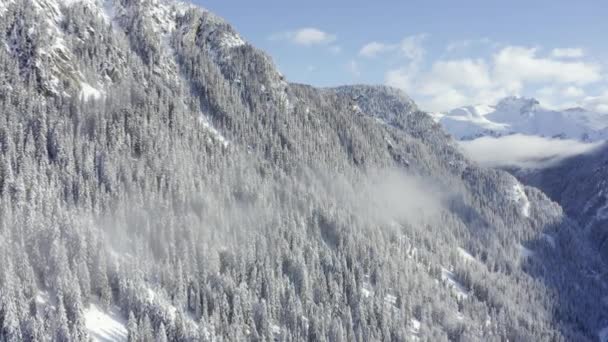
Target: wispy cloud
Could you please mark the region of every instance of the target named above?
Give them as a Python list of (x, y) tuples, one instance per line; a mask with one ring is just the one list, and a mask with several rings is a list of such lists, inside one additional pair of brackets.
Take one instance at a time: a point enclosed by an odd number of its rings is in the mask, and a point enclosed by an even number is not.
[(401, 57), (404, 57), (408, 60), (420, 60), (426, 52), (422, 45), (423, 41), (427, 38), (427, 34), (422, 33), (405, 37), (404, 39), (397, 43), (385, 43), (374, 41), (368, 43), (361, 47), (359, 51), (359, 56), (369, 58), (373, 58), (385, 53), (394, 52), (398, 52)]
[(402, 55), (406, 58), (412, 61), (419, 61), (425, 56), (426, 50), (423, 46), (423, 42), (427, 39), (428, 35), (424, 33), (414, 35), (405, 37), (399, 44), (399, 50)]
[(346, 68), (349, 73), (356, 78), (360, 77), (361, 76), (361, 72), (359, 66), (359, 65), (356, 60), (351, 60), (346, 64)]
[(552, 56), (556, 58), (580, 58), (585, 56), (584, 50), (580, 48), (557, 48), (552, 50), (551, 55)]
[(312, 27), (305, 27), (292, 31), (288, 31), (276, 33), (270, 36), (269, 39), (275, 41), (288, 41), (294, 44), (302, 46), (327, 45), (333, 42), (337, 39), (336, 35), (328, 33), (320, 29)]
[(451, 52), (459, 50), (467, 49), (477, 45), (497, 45), (497, 43), (492, 40), (488, 38), (482, 38), (478, 39), (474, 39), (456, 40), (448, 43), (445, 49), (447, 52)]
[(376, 57), (379, 55), (389, 51), (393, 51), (396, 47), (396, 45), (391, 45), (374, 41), (364, 45), (359, 51), (359, 55), (363, 57), (372, 58)]

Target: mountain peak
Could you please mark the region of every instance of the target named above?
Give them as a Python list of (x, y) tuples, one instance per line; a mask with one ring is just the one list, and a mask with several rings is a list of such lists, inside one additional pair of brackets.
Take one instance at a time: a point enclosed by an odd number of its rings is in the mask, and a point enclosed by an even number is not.
[(504, 98), (497, 103), (496, 108), (499, 110), (504, 110), (519, 111), (522, 113), (531, 111), (535, 109), (540, 106), (539, 101), (533, 98), (529, 98), (517, 96), (510, 96)]
[(484, 136), (499, 136), (513, 134), (521, 134), (566, 139), (574, 139), (584, 141), (594, 141), (606, 139), (608, 135), (608, 120), (600, 114), (591, 112), (579, 107), (562, 110), (555, 110), (544, 108), (537, 99), (515, 96), (511, 96), (502, 99), (496, 105), (483, 108), (478, 106), (468, 106), (455, 109), (450, 111), (439, 119), (445, 129), (457, 138), (466, 140)]
[(567, 112), (587, 112), (587, 109), (583, 108), (584, 107), (576, 106), (578, 107), (573, 107), (565, 109), (564, 111)]

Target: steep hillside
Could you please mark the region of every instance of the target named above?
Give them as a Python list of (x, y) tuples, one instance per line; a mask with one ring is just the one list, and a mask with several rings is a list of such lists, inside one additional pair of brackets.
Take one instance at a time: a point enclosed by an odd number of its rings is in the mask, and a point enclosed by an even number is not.
[(606, 305), (597, 299), (607, 295), (602, 277), (589, 277), (588, 272), (602, 273), (606, 268), (581, 235), (581, 229), (539, 190), (523, 186), (508, 173), (480, 168), (460, 154), (453, 140), (403, 93), (388, 87), (358, 86), (324, 89), (289, 83), (276, 69), (269, 56), (245, 42), (231, 26), (208, 11), (189, 5), (163, 0), (0, 0), (0, 141), (0, 341), (154, 340), (187, 341), (195, 340), (310, 341), (450, 340), (591, 341), (608, 323)]
[(608, 232), (606, 228), (608, 224), (608, 145), (604, 146), (595, 152), (570, 158), (553, 167), (537, 170), (520, 171), (515, 174), (525, 182), (541, 189), (555, 201), (561, 204), (569, 216), (578, 221), (590, 239), (601, 251), (604, 257), (608, 257)]

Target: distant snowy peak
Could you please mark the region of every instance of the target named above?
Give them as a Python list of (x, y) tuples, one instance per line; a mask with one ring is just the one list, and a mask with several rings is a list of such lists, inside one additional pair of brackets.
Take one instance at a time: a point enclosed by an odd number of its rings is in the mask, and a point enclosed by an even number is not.
[(485, 136), (492, 136), (496, 137), (513, 134), (521, 134), (563, 139), (571, 139), (583, 141), (598, 141), (608, 139), (608, 114), (591, 112), (579, 107), (567, 109), (562, 111), (548, 109), (542, 106), (536, 99), (520, 97), (508, 97), (501, 100), (495, 105), (481, 105), (467, 106), (454, 109), (446, 113), (437, 114), (433, 116), (451, 135), (460, 140), (470, 140)]
[(510, 96), (503, 99), (498, 102), (495, 107), (497, 109), (495, 110), (516, 112), (523, 113), (530, 112), (540, 108), (540, 103), (536, 99), (532, 98), (518, 97), (514, 96)]

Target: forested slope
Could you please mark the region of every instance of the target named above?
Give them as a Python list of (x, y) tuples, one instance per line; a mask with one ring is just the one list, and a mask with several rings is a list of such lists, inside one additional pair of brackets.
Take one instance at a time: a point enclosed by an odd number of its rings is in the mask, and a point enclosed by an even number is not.
[(249, 340), (374, 341), (442, 340), (487, 341), (592, 340), (607, 321), (603, 297), (607, 294), (600, 277), (588, 277), (588, 271), (603, 272), (603, 264), (581, 236), (579, 227), (539, 190), (523, 186), (506, 172), (483, 169), (463, 158), (451, 138), (402, 92), (381, 86), (352, 86), (326, 90), (287, 82), (268, 56), (244, 41), (230, 25), (203, 9), (178, 3), (153, 0), (32, 0), (0, 2), (0, 169), (0, 341), (80, 341), (98, 337), (86, 321), (93, 309), (117, 312), (126, 321), (129, 341)]

